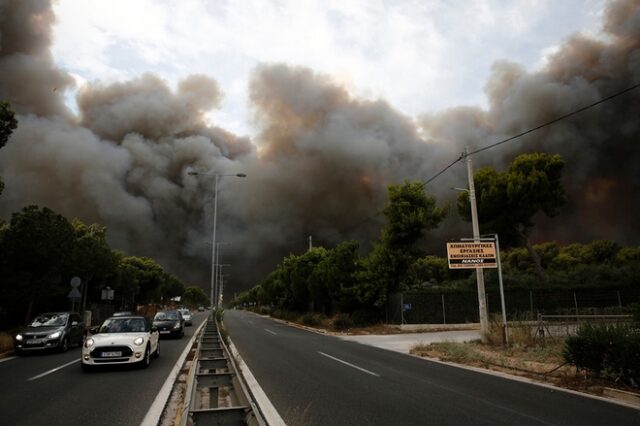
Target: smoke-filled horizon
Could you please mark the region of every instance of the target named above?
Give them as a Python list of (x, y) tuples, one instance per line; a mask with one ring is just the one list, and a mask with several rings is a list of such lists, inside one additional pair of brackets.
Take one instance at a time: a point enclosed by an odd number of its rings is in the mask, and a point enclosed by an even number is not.
[[(386, 101), (358, 99), (326, 75), (284, 64), (263, 64), (256, 68), (249, 82), (250, 104), (259, 133), (251, 140), (207, 123), (205, 113), (218, 107), (225, 90), (209, 75), (187, 75), (173, 91), (165, 80), (149, 72), (127, 81), (86, 84), (77, 95), (78, 114), (65, 107), (64, 92), (74, 84), (70, 74), (55, 66), (50, 50), (54, 15), (48, 0), (0, 0), (0, 99), (10, 101), (20, 125), (0, 153), (0, 173), (6, 185), (0, 197), (0, 216), (6, 218), (28, 204), (47, 206), (69, 217), (107, 225), (110, 245), (132, 255), (151, 256), (187, 283), (208, 286), (211, 248), (213, 177), (188, 175), (190, 171), (248, 174), (248, 178), (223, 177), (218, 190), (218, 241), (224, 242), (221, 262), (233, 265), (225, 271), (234, 292), (253, 286), (287, 254), (305, 250), (309, 234), (317, 244), (333, 245), (345, 239), (356, 239), (366, 246), (379, 236), (380, 220), (353, 227), (385, 205), (387, 185), (408, 180), (426, 180), (458, 157), (466, 145), (474, 150), (538, 125), (640, 82), (640, 0), (611, 1), (603, 20), (606, 42), (576, 35), (564, 42), (541, 71), (530, 72), (506, 59), (495, 64), (485, 87), (489, 108), (463, 106), (414, 118), (403, 115)], [(557, 218), (540, 219), (533, 236), (535, 241), (555, 240), (564, 242), (610, 239), (621, 244), (638, 245), (640, 231), (633, 221), (640, 214), (639, 179), (640, 94), (634, 91), (562, 122), (473, 157), (474, 168), (491, 165), (502, 170), (520, 153), (539, 151), (562, 155), (566, 162), (564, 179), (569, 201)], [(466, 168), (460, 163), (425, 188), (441, 202), (453, 202), (455, 195), (449, 187), (466, 185)], [(430, 246), (441, 253), (445, 240), (468, 235), (471, 228), (454, 214), (430, 236)]]

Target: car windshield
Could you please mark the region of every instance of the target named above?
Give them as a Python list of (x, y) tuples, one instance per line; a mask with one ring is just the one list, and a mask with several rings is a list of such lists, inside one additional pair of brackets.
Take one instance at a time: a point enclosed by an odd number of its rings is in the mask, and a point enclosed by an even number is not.
[(146, 331), (146, 324), (144, 318), (109, 318), (104, 322), (100, 328), (99, 333), (119, 333), (138, 332), (142, 332)]
[(57, 314), (53, 313), (51, 314), (43, 314), (33, 319), (29, 326), (32, 327), (41, 327), (62, 326), (66, 325), (69, 316), (66, 314)]
[(171, 312), (159, 312), (155, 315), (154, 319), (163, 321), (166, 320), (179, 320), (178, 313), (174, 311), (169, 311)]

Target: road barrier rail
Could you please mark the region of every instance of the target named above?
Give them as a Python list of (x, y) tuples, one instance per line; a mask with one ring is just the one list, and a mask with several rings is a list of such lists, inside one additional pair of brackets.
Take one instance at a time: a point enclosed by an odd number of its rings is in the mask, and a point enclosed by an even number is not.
[(179, 426), (196, 425), (237, 426), (235, 425), (263, 426), (267, 425), (249, 391), (247, 386), (220, 333), (215, 320), (209, 317), (206, 324), (201, 330), (197, 340), (196, 349), (188, 376), (183, 411), (179, 417)]

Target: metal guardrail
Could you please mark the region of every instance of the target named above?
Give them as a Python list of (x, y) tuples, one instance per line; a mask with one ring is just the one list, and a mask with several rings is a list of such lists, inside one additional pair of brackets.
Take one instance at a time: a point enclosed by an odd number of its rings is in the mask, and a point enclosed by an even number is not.
[(237, 425), (263, 426), (267, 425), (251, 396), (243, 379), (237, 368), (235, 363), (221, 337), (215, 320), (208, 319), (197, 340), (197, 349), (192, 362), (188, 377), (184, 403), (180, 419), (180, 426), (197, 425), (235, 426)]

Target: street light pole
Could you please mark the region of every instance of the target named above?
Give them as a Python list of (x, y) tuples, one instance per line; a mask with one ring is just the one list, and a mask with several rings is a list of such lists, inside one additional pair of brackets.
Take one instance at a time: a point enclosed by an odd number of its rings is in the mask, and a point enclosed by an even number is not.
[(217, 261), (216, 257), (217, 253), (216, 240), (217, 210), (217, 205), (218, 197), (217, 195), (219, 174), (215, 174), (214, 195), (214, 207), (213, 230), (212, 241), (211, 274), (211, 278), (210, 299), (212, 306), (217, 310), (217, 304), (214, 298), (214, 291), (216, 284), (216, 267)]
[(216, 240), (217, 214), (217, 205), (218, 197), (217, 195), (219, 178), (226, 176), (244, 177), (248, 176), (244, 173), (232, 174), (223, 174), (191, 171), (187, 173), (192, 176), (215, 176), (214, 189), (214, 212), (213, 223), (212, 244), (211, 267), (210, 302), (212, 307), (217, 308), (217, 299), (213, 300), (215, 295), (214, 291), (216, 284), (217, 273), (216, 268), (217, 261), (216, 258), (217, 253)]

